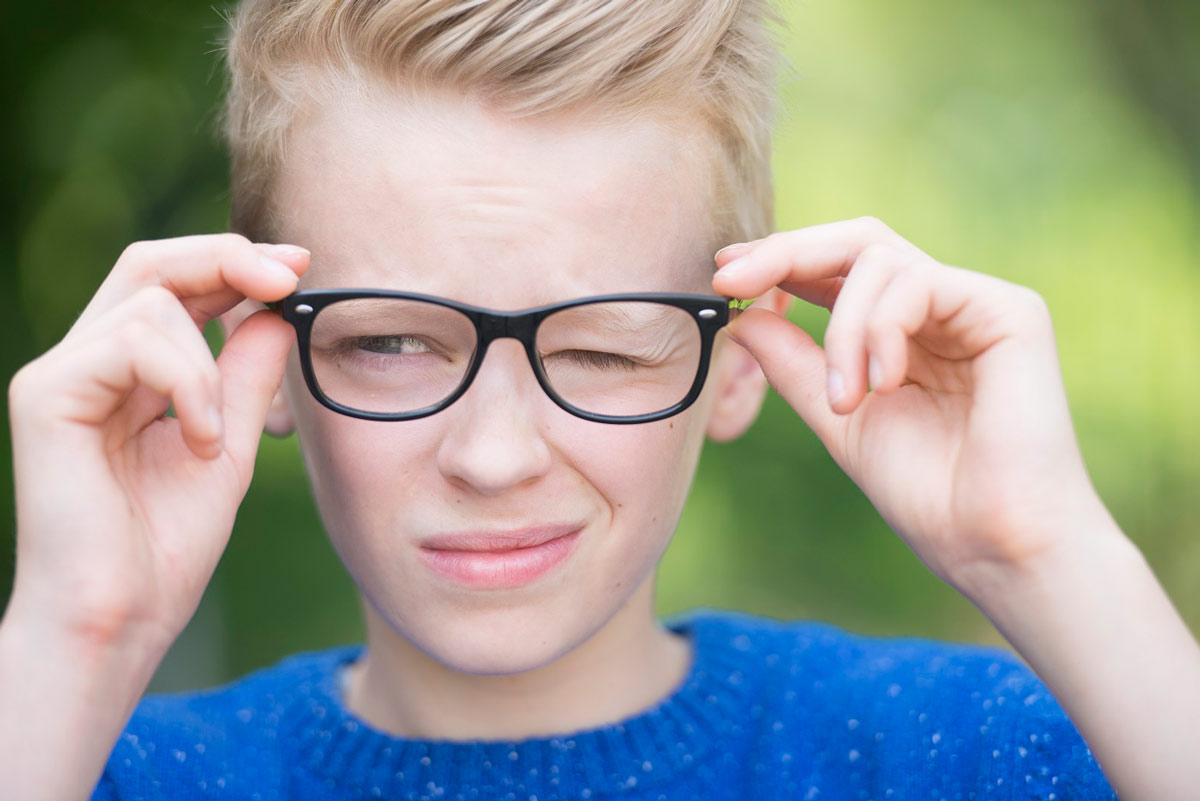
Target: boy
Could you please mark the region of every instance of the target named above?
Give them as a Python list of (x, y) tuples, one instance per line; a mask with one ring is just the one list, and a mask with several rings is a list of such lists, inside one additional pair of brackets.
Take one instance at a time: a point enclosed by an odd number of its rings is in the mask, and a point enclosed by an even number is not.
[[(1200, 710), (1200, 652), (1141, 558), (1094, 494), (1073, 439), (1046, 306), (1028, 289), (938, 262), (869, 217), (772, 235), (767, 145), (773, 56), (761, 2), (383, 2), (247, 2), (233, 21), (228, 129), (234, 168), (233, 234), (131, 245), (60, 345), (21, 370), (10, 385), (18, 506), (18, 575), (0, 631), (0, 691), (7, 714), (0, 796), (23, 799), (234, 798), (1108, 798), (1183, 799), (1196, 786), (1194, 717)], [(652, 616), (654, 568), (672, 536), (704, 437), (734, 438), (752, 423), (770, 380), (924, 563), (984, 610), (1037, 673), (999, 649), (860, 637), (824, 624), (701, 609), (662, 624)], [(367, 645), (297, 655), (221, 689), (138, 700), (158, 662), (193, 612), (227, 540), (262, 431), (297, 434), (324, 525), (363, 596)], [(783, 316), (793, 295), (833, 309), (823, 350)], [(219, 315), (229, 338), (214, 363), (199, 330)], [(724, 296), (761, 299), (728, 325)]]

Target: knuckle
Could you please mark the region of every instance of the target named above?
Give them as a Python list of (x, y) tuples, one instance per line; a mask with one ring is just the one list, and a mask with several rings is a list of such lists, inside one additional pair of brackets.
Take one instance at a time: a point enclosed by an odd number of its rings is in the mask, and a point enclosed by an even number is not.
[(235, 232), (224, 232), (214, 235), (220, 244), (230, 247), (246, 247), (252, 244), (250, 240), (242, 234)]
[(9, 381), (8, 390), (8, 400), (10, 410), (15, 411), (25, 408), (39, 393), (39, 388), (41, 384), (40, 372), (37, 359), (19, 368)]
[(773, 253), (785, 247), (790, 238), (787, 234), (791, 232), (776, 231), (763, 238), (756, 249), (768, 253)]
[(1049, 307), (1043, 295), (1032, 288), (1026, 287), (1022, 287), (1022, 293), (1024, 297), (1024, 301), (1033, 312), (1049, 316)]
[(153, 241), (141, 240), (129, 244), (123, 250), (118, 259), (118, 263), (138, 263), (146, 261), (155, 248)]
[(1049, 306), (1043, 296), (1032, 288), (1022, 285), (1014, 285), (1014, 295), (1016, 303), (1025, 315), (1032, 321), (1043, 321), (1048, 322), (1050, 318)]
[(155, 334), (156, 330), (150, 323), (139, 317), (134, 317), (121, 324), (114, 333), (114, 342), (128, 352), (139, 349), (156, 340)]
[(182, 306), (177, 296), (170, 290), (159, 284), (153, 284), (140, 288), (133, 296), (140, 313), (147, 315), (159, 325), (165, 328), (172, 327), (178, 320)]
[(864, 247), (855, 263), (855, 269), (863, 268), (863, 270), (877, 270), (895, 261), (899, 254), (896, 249), (886, 244), (876, 242)]
[(219, 234), (215, 234), (213, 242), (219, 259), (226, 261), (246, 257), (253, 244), (249, 239), (240, 234), (232, 232), (227, 232)]
[(894, 291), (889, 285), (887, 292), (889, 296), (898, 296), (907, 300), (921, 292), (923, 288), (931, 286), (940, 280), (945, 280), (946, 276), (938, 274), (939, 265), (931, 260), (919, 258), (915, 258), (905, 255), (900, 260), (896, 274), (891, 283), (895, 285)]
[(1027, 288), (1025, 299), (1030, 317), (1033, 323), (1043, 330), (1052, 328), (1051, 314), (1048, 303), (1042, 295), (1035, 290)]
[(145, 279), (155, 274), (155, 253), (159, 246), (154, 240), (143, 240), (131, 243), (124, 248), (113, 269), (131, 273), (138, 279)]
[(867, 215), (859, 217), (855, 220), (856, 224), (868, 234), (876, 236), (892, 233), (892, 229), (875, 216)]

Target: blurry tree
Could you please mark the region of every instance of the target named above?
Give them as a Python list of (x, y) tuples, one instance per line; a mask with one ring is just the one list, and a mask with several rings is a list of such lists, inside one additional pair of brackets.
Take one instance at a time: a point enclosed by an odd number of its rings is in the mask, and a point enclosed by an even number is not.
[[(801, 77), (780, 87), (788, 110), (777, 135), (776, 177), (780, 228), (874, 213), (939, 259), (1035, 286), (1051, 303), (1070, 399), (1084, 453), (1102, 496), (1143, 551), (1194, 628), (1200, 627), (1200, 545), (1195, 522), (1200, 515), (1200, 428), (1194, 410), (1200, 403), (1200, 265), (1197, 221), (1200, 217), (1200, 7), (1192, 0), (1072, 0), (1062, 3), (919, 0), (806, 3), (776, 0), (791, 21), (785, 44)], [(213, 127), (223, 81), (215, 44), (223, 26), (219, 8), (177, 0), (128, 0), (119, 4), (13, 3), (0, 30), (0, 105), (6, 112), (0, 163), (0, 369), (6, 377), (59, 340), (127, 244), (135, 240), (223, 230), (227, 211), (227, 161)], [(811, 616), (868, 632), (998, 641), (982, 614), (925, 570), (780, 398), (771, 396), (755, 429), (738, 442), (705, 447), (696, 486), (661, 571), (659, 601), (664, 611), (705, 603), (791, 617)], [(196, 686), (240, 674), (284, 654), (360, 637), (354, 588), (319, 526), (294, 439), (264, 442), (256, 475), (231, 541), (196, 617), (155, 679), (157, 689)], [(0, 596), (7, 598), (12, 567), (13, 498), (0, 491)], [(799, 304), (793, 318), (819, 338), (828, 314)], [(8, 425), (0, 434), (0, 485), (12, 488)]]
[(1170, 128), (1185, 153), (1194, 185), (1200, 186), (1200, 4), (1194, 0), (1102, 0), (1084, 5), (1092, 8), (1100, 43), (1111, 55), (1113, 65), (1131, 94), (1150, 112), (1160, 117)]

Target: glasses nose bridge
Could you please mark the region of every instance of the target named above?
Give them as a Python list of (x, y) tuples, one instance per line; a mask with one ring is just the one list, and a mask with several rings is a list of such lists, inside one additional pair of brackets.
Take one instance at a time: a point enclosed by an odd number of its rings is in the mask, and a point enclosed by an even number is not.
[(492, 340), (504, 338), (514, 338), (528, 346), (532, 346), (534, 333), (537, 327), (537, 319), (536, 314), (527, 312), (486, 312), (481, 314), (479, 319), (480, 341), (479, 345), (482, 351)]
[(475, 368), (471, 372), (468, 384), (474, 384), (493, 341), (508, 338), (517, 339), (533, 371), (533, 377), (542, 390), (546, 392), (546, 386), (542, 383), (541, 370), (536, 354), (536, 348), (533, 337), (538, 324), (538, 315), (534, 312), (505, 312), (477, 311), (476, 316), (478, 339), (476, 346)]

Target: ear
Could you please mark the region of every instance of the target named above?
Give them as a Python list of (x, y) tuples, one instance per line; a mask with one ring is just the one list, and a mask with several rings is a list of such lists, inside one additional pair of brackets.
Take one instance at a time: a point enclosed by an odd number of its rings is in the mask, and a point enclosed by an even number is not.
[[(758, 416), (768, 385), (760, 366), (750, 352), (723, 335), (721, 349), (714, 359), (715, 395), (706, 431), (709, 438), (719, 442), (731, 440), (743, 434)], [(767, 309), (785, 317), (794, 297), (775, 286), (755, 301), (755, 306)]]
[[(269, 408), (264, 424), (264, 431), (274, 437), (283, 438), (289, 436), (294, 430), (295, 426), (287, 391), (287, 383), (285, 379), (275, 395)], [(260, 303), (248, 299), (244, 300), (217, 318), (223, 337), (223, 341), (227, 341), (236, 329), (246, 318), (265, 307)]]

